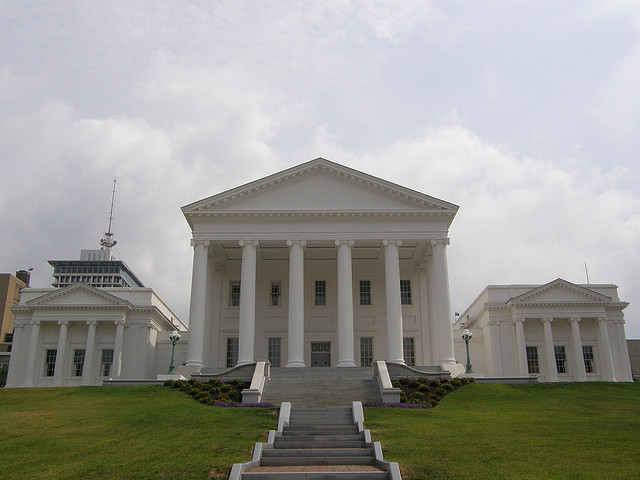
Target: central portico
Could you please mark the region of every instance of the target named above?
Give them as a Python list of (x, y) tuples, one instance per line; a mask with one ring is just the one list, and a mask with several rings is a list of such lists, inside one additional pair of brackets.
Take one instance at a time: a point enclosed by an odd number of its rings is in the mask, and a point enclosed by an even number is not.
[(416, 365), (454, 364), (447, 262), (448, 229), (456, 213), (457, 206), (320, 158), (183, 207), (193, 235), (191, 243), (194, 249), (187, 366), (193, 372), (205, 367), (230, 367), (269, 359), (274, 366), (292, 367), (323, 366), (345, 367), (368, 366), (374, 359)]

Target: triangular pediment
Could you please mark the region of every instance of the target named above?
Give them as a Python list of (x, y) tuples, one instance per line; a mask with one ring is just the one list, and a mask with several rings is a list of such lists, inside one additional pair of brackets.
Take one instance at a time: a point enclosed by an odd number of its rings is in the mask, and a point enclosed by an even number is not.
[(185, 206), (182, 210), (187, 218), (194, 215), (211, 214), (237, 214), (263, 212), (325, 212), (329, 213), (350, 212), (428, 213), (453, 217), (458, 210), (458, 206), (352, 169), (321, 158), (311, 161), (253, 182)]
[(601, 294), (590, 289), (567, 281), (562, 279), (557, 279), (549, 283), (533, 289), (510, 300), (509, 303), (513, 305), (532, 304), (559, 304), (594, 303), (607, 304), (612, 302), (612, 298)]
[(29, 307), (60, 307), (71, 306), (76, 307), (80, 306), (103, 307), (116, 307), (131, 308), (131, 303), (94, 287), (81, 283), (77, 283), (67, 287), (61, 288), (31, 300), (25, 304)]

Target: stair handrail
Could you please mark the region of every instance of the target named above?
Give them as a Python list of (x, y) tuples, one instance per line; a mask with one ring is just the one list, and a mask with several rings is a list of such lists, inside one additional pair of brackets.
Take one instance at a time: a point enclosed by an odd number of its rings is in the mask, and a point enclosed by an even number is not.
[(261, 401), (263, 393), (265, 381), (266, 377), (270, 379), (270, 363), (267, 359), (266, 361), (260, 361), (256, 363), (250, 386), (248, 389), (242, 390), (242, 403), (258, 403)]
[(383, 403), (400, 403), (400, 396), (401, 392), (399, 388), (393, 387), (385, 360), (379, 360), (374, 362), (374, 376), (376, 377), (381, 397)]

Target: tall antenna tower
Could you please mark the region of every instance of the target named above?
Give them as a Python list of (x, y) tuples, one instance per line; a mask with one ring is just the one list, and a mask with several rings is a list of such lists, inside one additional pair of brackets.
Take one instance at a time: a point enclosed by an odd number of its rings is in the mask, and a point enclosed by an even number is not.
[(111, 231), (111, 227), (113, 218), (114, 202), (116, 187), (116, 177), (114, 177), (112, 195), (110, 210), (108, 228), (101, 240), (100, 245), (105, 249), (109, 250), (118, 243), (113, 237), (113, 233)]

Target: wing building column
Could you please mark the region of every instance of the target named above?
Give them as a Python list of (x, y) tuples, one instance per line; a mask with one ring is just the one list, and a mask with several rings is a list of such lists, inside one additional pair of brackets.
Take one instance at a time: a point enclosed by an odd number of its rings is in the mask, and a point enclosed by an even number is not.
[(116, 379), (120, 378), (121, 372), (123, 347), (124, 337), (125, 319), (124, 318), (114, 321), (116, 326), (116, 330), (114, 348), (114, 355), (112, 368), (110, 373), (111, 378)]
[(354, 244), (354, 240), (336, 240), (335, 244), (337, 248), (338, 300), (338, 362), (337, 367), (355, 367), (354, 350), (354, 328), (353, 305), (353, 294), (352, 287), (353, 283), (352, 272), (352, 262), (351, 249)]
[(188, 352), (186, 366), (192, 371), (198, 371), (203, 367), (204, 345), (204, 333), (206, 306), (206, 301), (208, 252), (209, 240), (192, 240), (191, 244), (194, 248), (194, 258), (193, 265), (189, 320), (189, 335)]
[(387, 348), (387, 360), (391, 362), (404, 364), (403, 343), (403, 325), (400, 289), (399, 246), (403, 243), (399, 240), (383, 240), (385, 255), (385, 274), (386, 296)]
[(600, 346), (600, 353), (602, 358), (603, 376), (602, 380), (607, 381), (615, 382), (616, 380), (614, 372), (614, 368), (611, 347), (608, 331), (607, 321), (605, 317), (599, 317), (597, 320), (598, 326), (597, 335), (597, 339)]
[(57, 349), (53, 381), (52, 386), (56, 386), (58, 387), (63, 386), (64, 380), (64, 363), (67, 347), (68, 321), (58, 321), (59, 326), (60, 324), (58, 339)]
[(524, 328), (525, 317), (517, 317), (513, 319), (514, 327), (515, 325), (516, 339), (516, 343), (517, 363), (518, 367), (519, 375), (524, 376), (529, 376), (526, 354), (526, 346)]
[(94, 373), (94, 358), (96, 355), (96, 338), (97, 320), (90, 320), (86, 322), (88, 326), (85, 353), (85, 362), (83, 366), (82, 377), (82, 386), (89, 386), (93, 383)]
[(288, 240), (290, 258), (289, 263), (289, 301), (288, 324), (288, 359), (286, 367), (305, 367), (304, 356), (304, 251), (305, 241), (297, 240)]
[(29, 345), (29, 351), (27, 361), (27, 367), (24, 384), (23, 386), (28, 387), (34, 386), (35, 364), (37, 358), (40, 358), (39, 351), (39, 334), (41, 322), (36, 320), (31, 322)]
[(570, 338), (571, 348), (573, 354), (576, 371), (576, 380), (580, 382), (586, 381), (586, 371), (582, 349), (582, 344), (579, 323), (581, 318), (574, 317), (569, 319), (571, 330), (571, 334)]
[(240, 289), (238, 365), (254, 363), (255, 323), (256, 273), (257, 262), (256, 253), (258, 244), (258, 240), (241, 240), (239, 243), (242, 248), (241, 282)]
[(558, 382), (558, 373), (555, 358), (554, 344), (551, 323), (554, 319), (550, 318), (543, 318), (542, 320), (544, 336), (544, 351), (547, 375), (547, 379), (551, 382)]

